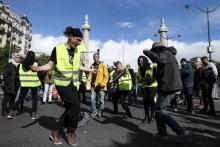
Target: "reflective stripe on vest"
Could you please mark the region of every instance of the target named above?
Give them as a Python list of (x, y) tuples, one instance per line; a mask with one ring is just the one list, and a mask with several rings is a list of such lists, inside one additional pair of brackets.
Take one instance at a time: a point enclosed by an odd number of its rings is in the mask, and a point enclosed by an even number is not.
[(85, 50), (85, 46), (83, 42), (75, 48), (74, 53), (74, 57), (72, 63), (72, 65), (69, 61), (69, 55), (67, 49), (64, 44), (56, 46), (56, 55), (57, 63), (54, 72), (54, 79), (55, 85), (61, 86), (65, 86), (69, 85), (71, 81), (72, 81), (75, 86), (77, 86), (78, 78), (79, 78), (79, 74), (78, 70), (80, 65), (80, 55), (81, 51)]
[(85, 82), (87, 81), (87, 78), (85, 72), (83, 72), (82, 77), (82, 81)]
[(24, 72), (22, 64), (20, 64), (19, 71), (19, 78), (21, 85), (21, 87), (37, 87), (41, 85), (40, 81), (37, 75), (37, 72), (32, 72), (31, 70), (25, 71)]
[(126, 74), (128, 74), (124, 77), (125, 76), (120, 77), (118, 81), (118, 85), (119, 91), (126, 91), (131, 90), (132, 86), (132, 81), (131, 76), (127, 68), (126, 70)]

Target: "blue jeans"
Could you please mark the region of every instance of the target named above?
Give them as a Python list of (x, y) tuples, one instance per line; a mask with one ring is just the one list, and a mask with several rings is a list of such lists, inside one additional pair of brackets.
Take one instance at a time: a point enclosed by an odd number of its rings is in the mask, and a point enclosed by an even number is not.
[(101, 90), (102, 91), (96, 92), (95, 93), (94, 89), (91, 89), (91, 96), (92, 108), (92, 112), (93, 112), (97, 111), (96, 102), (96, 98), (98, 95), (98, 103), (100, 103), (99, 110), (99, 111), (103, 111), (104, 107), (104, 102), (105, 92)]
[(158, 95), (158, 99), (156, 105), (156, 111), (155, 113), (156, 121), (158, 132), (159, 133), (162, 135), (166, 135), (168, 134), (166, 129), (166, 125), (167, 125), (178, 135), (182, 134), (184, 133), (184, 129), (168, 114), (165, 110), (167, 106), (171, 101), (174, 98), (175, 94), (166, 94), (159, 92)]

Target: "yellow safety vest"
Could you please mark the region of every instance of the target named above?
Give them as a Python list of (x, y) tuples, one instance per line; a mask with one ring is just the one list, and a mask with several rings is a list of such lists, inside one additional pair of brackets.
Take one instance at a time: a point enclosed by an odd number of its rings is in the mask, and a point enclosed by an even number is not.
[(115, 72), (115, 70), (114, 70), (110, 72), (110, 76), (109, 80), (113, 80), (113, 76)]
[(80, 62), (80, 53), (85, 50), (85, 46), (83, 42), (81, 42), (81, 44), (76, 47), (74, 52), (74, 56), (72, 64), (69, 61), (69, 55), (67, 50), (64, 44), (63, 44), (56, 46), (56, 56), (57, 62), (56, 66), (54, 70), (54, 79), (55, 85), (62, 86), (68, 86), (72, 80), (73, 83), (75, 87), (76, 86), (79, 84), (77, 84), (79, 76), (78, 74), (79, 70)]
[(128, 91), (132, 89), (132, 81), (131, 76), (127, 68), (126, 69), (126, 76), (124, 76), (120, 77), (118, 81), (118, 85), (119, 91)]
[[(138, 71), (138, 75), (139, 81), (143, 81), (143, 84), (144, 82), (145, 84), (140, 87), (146, 88), (144, 87), (157, 87), (158, 85), (157, 81), (156, 80), (152, 83), (149, 85), (147, 85), (143, 80), (145, 79), (143, 77), (142, 79), (141, 73), (139, 68)], [(150, 67), (150, 69), (146, 70), (145, 75), (145, 78), (148, 78), (146, 76), (148, 76), (150, 78), (154, 77), (153, 76), (153, 68), (156, 67), (156, 64), (151, 64)]]
[(41, 83), (37, 75), (37, 72), (34, 72), (30, 70), (26, 71), (23, 70), (23, 68), (22, 64), (20, 64), (19, 71), (19, 78), (21, 86), (22, 87), (37, 87), (41, 85)]

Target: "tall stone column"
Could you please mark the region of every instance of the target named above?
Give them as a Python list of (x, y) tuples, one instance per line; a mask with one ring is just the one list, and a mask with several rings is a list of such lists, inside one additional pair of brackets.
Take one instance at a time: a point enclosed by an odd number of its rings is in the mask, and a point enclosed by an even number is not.
[(164, 18), (162, 18), (161, 21), (160, 30), (159, 28), (158, 32), (160, 35), (160, 42), (165, 46), (167, 46), (167, 42), (168, 40), (167, 36), (168, 28), (166, 27)]
[[(86, 51), (84, 52), (88, 52), (89, 50), (89, 37), (90, 25), (88, 21), (88, 16), (86, 13), (85, 18), (85, 20), (83, 26), (82, 24), (83, 34), (83, 40), (85, 44), (86, 48)], [(82, 58), (82, 60), (86, 67), (87, 66), (88, 66), (89, 61), (88, 57), (88, 53), (83, 53)]]

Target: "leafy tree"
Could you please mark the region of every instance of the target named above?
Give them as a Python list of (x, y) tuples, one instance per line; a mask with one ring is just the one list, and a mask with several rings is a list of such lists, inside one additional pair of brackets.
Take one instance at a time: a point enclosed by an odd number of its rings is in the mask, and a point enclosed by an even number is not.
[[(10, 46), (8, 45), (4, 47), (1, 47), (0, 50), (0, 73), (3, 72), (4, 69), (6, 64), (8, 63), (9, 56), (9, 52)], [(11, 53), (17, 53), (21, 50), (20, 49), (13, 46), (11, 48)]]
[(47, 55), (43, 53), (44, 54), (40, 54), (42, 55), (36, 57), (37, 62), (41, 65), (43, 65), (47, 63), (48, 63), (50, 57)]

